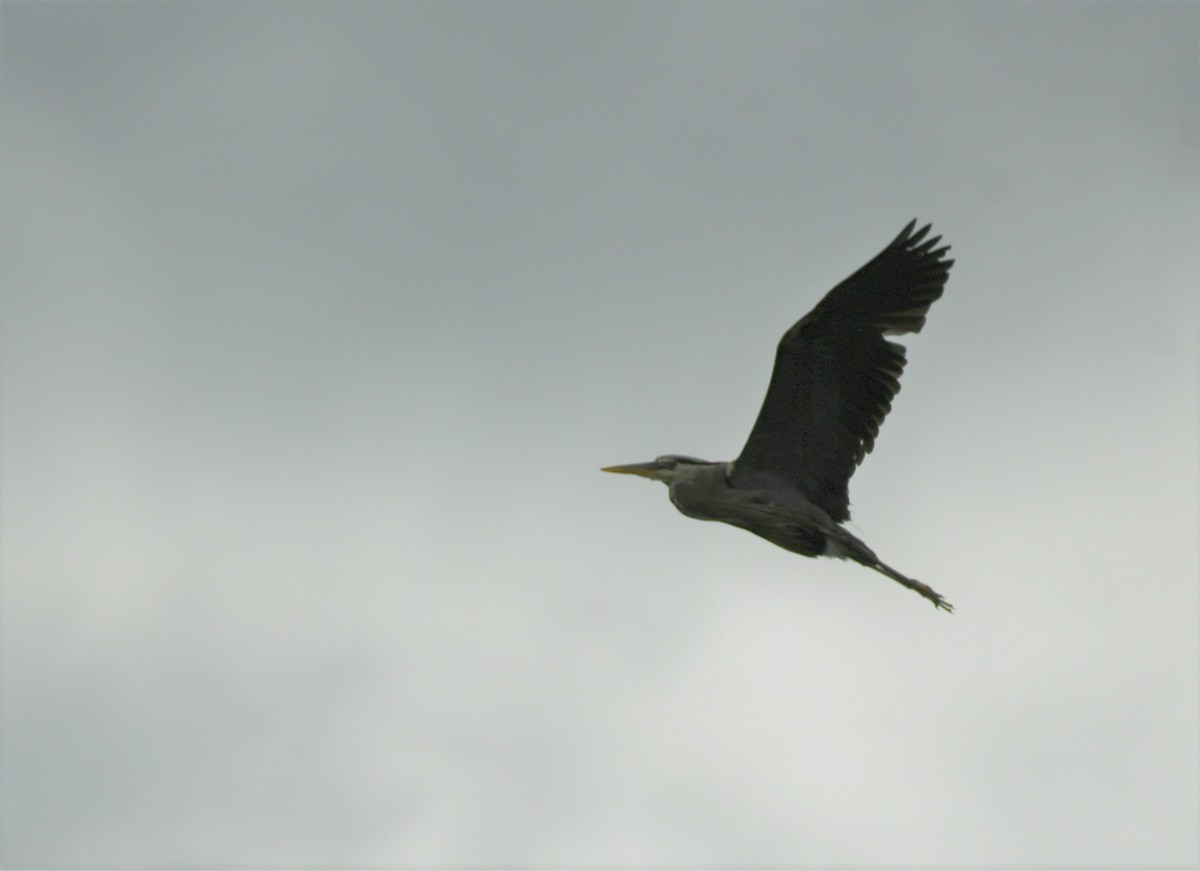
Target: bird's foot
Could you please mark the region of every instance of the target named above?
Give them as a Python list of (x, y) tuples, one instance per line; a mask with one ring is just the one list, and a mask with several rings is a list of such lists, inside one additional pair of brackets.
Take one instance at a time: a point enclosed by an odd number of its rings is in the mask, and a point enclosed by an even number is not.
[(944, 610), (949, 613), (953, 613), (954, 609), (953, 605), (950, 603), (939, 594), (934, 593), (932, 600), (936, 608)]
[(943, 596), (924, 583), (901, 574), (882, 562), (877, 562), (873, 567), (877, 570), (919, 594), (933, 603), (936, 608), (952, 613), (954, 608)]
[(914, 580), (911, 588), (924, 597), (928, 599), (934, 604), (935, 608), (944, 610), (949, 613), (953, 613), (953, 605), (946, 600), (943, 596), (935, 591), (929, 586)]

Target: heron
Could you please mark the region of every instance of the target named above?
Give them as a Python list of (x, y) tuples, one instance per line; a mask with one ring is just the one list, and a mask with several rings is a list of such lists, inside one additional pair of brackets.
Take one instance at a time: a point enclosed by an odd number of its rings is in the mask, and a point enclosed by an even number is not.
[(650, 462), (605, 467), (601, 471), (639, 476), (667, 484), (671, 502), (687, 517), (725, 523), (747, 530), (789, 551), (810, 557), (849, 559), (874, 570), (929, 599), (936, 608), (951, 612), (954, 607), (931, 587), (890, 567), (843, 525), (850, 519), (848, 484), (853, 473), (872, 450), (882, 422), (890, 410), (906, 361), (906, 347), (885, 337), (920, 333), (932, 303), (942, 296), (953, 260), (945, 257), (951, 246), (938, 246), (942, 236), (928, 238), (930, 223), (917, 231), (915, 218), (876, 256), (834, 288), (784, 334), (777, 347), (773, 371), (759, 415), (739, 456), (730, 462), (710, 462), (683, 455), (663, 455)]

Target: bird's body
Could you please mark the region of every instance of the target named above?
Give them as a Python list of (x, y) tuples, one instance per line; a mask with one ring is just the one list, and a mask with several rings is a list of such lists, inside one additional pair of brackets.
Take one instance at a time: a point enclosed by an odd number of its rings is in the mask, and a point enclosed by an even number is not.
[(813, 310), (786, 332), (779, 345), (771, 382), (756, 424), (740, 456), (732, 462), (713, 463), (677, 455), (664, 455), (652, 462), (609, 467), (605, 471), (640, 475), (667, 483), (672, 503), (688, 517), (727, 523), (748, 530), (785, 549), (808, 557), (825, 556), (855, 560), (907, 586), (947, 611), (953, 609), (939, 593), (883, 564), (869, 547), (841, 525), (849, 518), (848, 480), (870, 449), (897, 390), (905, 361), (904, 348), (883, 336), (920, 331), (931, 303), (941, 296), (952, 260), (943, 259), (949, 246), (935, 249), (940, 236), (921, 243), (930, 226), (914, 233), (915, 220), (879, 255), (827, 294)]

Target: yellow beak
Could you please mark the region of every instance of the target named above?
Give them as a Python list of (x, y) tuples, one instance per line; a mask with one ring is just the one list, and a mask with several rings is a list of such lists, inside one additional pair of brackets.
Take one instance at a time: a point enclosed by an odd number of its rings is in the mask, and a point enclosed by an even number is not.
[(606, 467), (602, 468), (601, 471), (619, 474), (629, 474), (652, 478), (656, 478), (659, 471), (658, 465), (654, 462), (645, 462), (632, 464)]

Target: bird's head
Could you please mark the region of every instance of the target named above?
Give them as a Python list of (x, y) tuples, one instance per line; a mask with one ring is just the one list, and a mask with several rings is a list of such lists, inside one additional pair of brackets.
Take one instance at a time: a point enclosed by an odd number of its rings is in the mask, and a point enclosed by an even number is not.
[(663, 455), (650, 462), (604, 467), (602, 471), (613, 473), (637, 475), (670, 484), (675, 481), (687, 479), (702, 468), (712, 466), (710, 462), (686, 456), (676, 455)]

